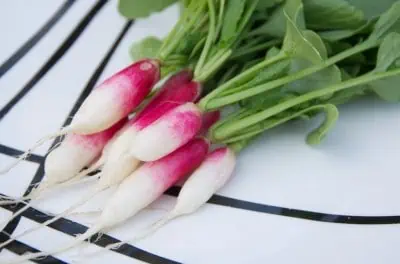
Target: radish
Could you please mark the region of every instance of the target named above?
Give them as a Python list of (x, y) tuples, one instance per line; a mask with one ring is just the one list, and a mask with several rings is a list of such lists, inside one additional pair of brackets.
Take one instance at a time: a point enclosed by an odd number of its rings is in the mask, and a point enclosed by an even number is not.
[(164, 115), (151, 125), (138, 132), (132, 144), (131, 155), (142, 161), (153, 161), (161, 158), (167, 155), (186, 143), (194, 137), (201, 128), (202, 118), (202, 114), (199, 108), (194, 103), (187, 103), (173, 109)]
[[(98, 232), (106, 230), (115, 226), (127, 220), (154, 201), (166, 190), (177, 182), (178, 180), (198, 167), (207, 155), (209, 144), (207, 140), (203, 138), (197, 138), (192, 140), (180, 148), (159, 160), (146, 163), (124, 180), (110, 199), (106, 204), (96, 224), (90, 228), (84, 233), (77, 237), (75, 241), (66, 247), (50, 252), (44, 252), (29, 254), (19, 257), (13, 263), (17, 263), (44, 256), (56, 254), (67, 250), (74, 247)], [(49, 221), (42, 224), (46, 225)]]
[(104, 159), (104, 164), (101, 179), (102, 183), (101, 186), (111, 186), (117, 184), (127, 176), (135, 169), (139, 162), (135, 157), (128, 155), (130, 144), (134, 139), (137, 132), (150, 125), (166, 112), (186, 102), (195, 101), (199, 96), (201, 92), (201, 86), (194, 82), (190, 82), (191, 74), (189, 71), (183, 71), (171, 77), (164, 85), (159, 92), (137, 116), (130, 120), (122, 130), (118, 134), (110, 147), (107, 155)]
[(124, 118), (111, 127), (101, 132), (89, 135), (68, 134), (59, 147), (50, 152), (44, 163), (46, 180), (44, 181), (28, 195), (27, 195), (21, 199), (36, 199), (28, 203), (22, 208), (13, 214), (10, 219), (6, 220), (8, 222), (24, 212), (31, 206), (33, 202), (40, 198), (45, 190), (64, 182), (74, 177), (81, 170), (95, 160), (99, 155), (108, 142), (112, 139), (115, 134), (126, 122), (128, 118)]
[(154, 60), (147, 59), (137, 62), (116, 73), (101, 84), (88, 96), (74, 117), (70, 125), (62, 129), (63, 130), (80, 134), (87, 134), (99, 132), (109, 127), (121, 119), (125, 117), (140, 104), (155, 84), (159, 81), (160, 75), (159, 62)]
[[(175, 206), (166, 216), (155, 223), (141, 235), (134, 238), (130, 241), (136, 241), (145, 237), (151, 234), (171, 220), (177, 217), (195, 212), (197, 210), (211, 198), (213, 194), (219, 190), (229, 179), (232, 175), (235, 167), (236, 160), (235, 153), (229, 148), (223, 147), (214, 150), (208, 155), (199, 168), (196, 169), (183, 186), (177, 198), (177, 201)], [(125, 243), (128, 243), (128, 241), (111, 244), (104, 248), (108, 249), (117, 248)]]
[(206, 135), (210, 127), (216, 123), (220, 119), (221, 115), (220, 116), (220, 111), (213, 111), (211, 112), (207, 112), (203, 114), (202, 121), (202, 126), (199, 132), (197, 133), (200, 135)]
[(9, 166), (1, 171), (0, 174), (4, 174), (14, 167), (20, 161), (25, 159), (33, 150), (41, 145), (48, 140), (57, 136), (73, 133), (85, 135), (86, 134), (91, 134), (100, 132), (110, 127), (126, 116), (136, 108), (159, 80), (160, 76), (160, 69), (159, 62), (155, 60), (146, 59), (137, 62), (129, 66), (110, 77), (93, 90), (89, 96), (85, 100), (73, 118), (71, 124), (52, 135), (47, 136), (37, 142), (36, 144)]
[[(65, 216), (100, 192), (110, 187), (118, 184), (126, 177), (136, 169), (140, 161), (127, 153), (131, 142), (137, 132), (150, 125), (156, 120), (165, 112), (187, 101), (195, 101), (201, 93), (201, 87), (195, 82), (187, 82), (191, 77), (189, 72), (184, 71), (172, 77), (164, 84), (160, 91), (148, 105), (139, 113), (137, 117), (130, 120), (117, 134), (113, 140), (104, 157), (105, 162), (101, 173), (100, 174), (100, 179), (92, 191), (91, 191), (78, 202), (62, 213), (50, 220), (50, 222)], [(18, 211), (19, 215), (29, 207), (29, 204), (22, 209)], [(10, 238), (9, 240), (0, 245), (3, 246), (13, 241)], [(175, 110), (170, 110), (172, 112)]]
[(190, 71), (181, 71), (171, 77), (167, 80), (153, 99), (146, 105), (142, 111), (137, 114), (134, 118), (130, 120), (124, 128), (118, 134), (111, 147), (107, 156), (103, 159), (105, 163), (104, 171), (112, 173), (113, 168), (117, 168), (121, 166), (120, 163), (123, 158), (132, 160), (134, 157), (126, 156), (130, 148), (130, 146), (137, 133), (144, 128), (150, 125), (158, 119), (164, 114), (170, 110), (186, 102), (193, 102), (200, 96), (201, 90), (201, 86), (194, 82), (190, 82), (192, 75)]

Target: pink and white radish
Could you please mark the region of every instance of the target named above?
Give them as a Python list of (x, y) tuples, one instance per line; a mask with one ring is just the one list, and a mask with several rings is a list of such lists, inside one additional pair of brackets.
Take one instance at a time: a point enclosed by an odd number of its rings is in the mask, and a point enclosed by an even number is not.
[[(194, 82), (191, 82), (192, 75), (190, 71), (181, 71), (168, 79), (161, 88), (159, 92), (152, 99), (137, 115), (130, 120), (117, 136), (117, 137), (111, 148), (108, 156), (113, 158), (114, 161), (118, 161), (123, 155), (128, 154), (134, 139), (138, 132), (154, 123), (157, 120), (163, 115), (169, 111), (182, 104), (195, 101), (201, 95), (201, 86)], [(105, 171), (109, 166), (114, 167), (118, 165), (112, 164), (112, 160), (106, 158), (108, 164), (105, 165)], [(130, 155), (129, 154), (130, 158), (135, 158)]]
[(18, 159), (6, 168), (0, 171), (0, 174), (4, 174), (14, 167), (20, 161), (26, 158), (33, 150), (41, 145), (48, 140), (61, 135), (73, 133), (83, 135), (97, 133), (102, 131), (110, 127), (131, 113), (143, 100), (160, 78), (160, 67), (159, 62), (155, 60), (146, 59), (132, 64), (104, 81), (89, 94), (73, 118), (70, 124), (59, 131), (40, 140), (24, 154), (18, 157)]
[[(51, 220), (53, 222), (58, 219), (67, 215), (90, 199), (98, 193), (110, 187), (118, 184), (131, 173), (136, 169), (140, 161), (126, 152), (129, 150), (130, 143), (135, 136), (136, 132), (150, 125), (155, 121), (166, 111), (174, 112), (177, 105), (182, 104), (188, 100), (193, 101), (197, 99), (201, 91), (201, 87), (196, 83), (187, 81), (191, 78), (190, 73), (184, 72), (173, 76), (172, 80), (166, 82), (155, 99), (148, 104), (138, 115), (138, 117), (130, 121), (118, 132), (109, 149), (105, 158), (105, 162), (99, 180), (92, 190), (78, 202)], [(4, 243), (11, 243), (11, 239)], [(186, 81), (187, 83), (181, 84)]]
[(202, 114), (200, 109), (193, 103), (186, 103), (168, 112), (151, 125), (138, 132), (132, 144), (131, 155), (142, 161), (153, 161), (161, 158), (167, 155), (186, 143), (190, 140), (197, 134), (201, 127), (202, 119)]
[(68, 134), (57, 148), (50, 152), (45, 161), (44, 168), (46, 177), (44, 181), (28, 195), (18, 200), (33, 199), (19, 210), (12, 215), (10, 219), (6, 220), (8, 222), (24, 212), (36, 201), (40, 198), (45, 190), (69, 180), (75, 176), (85, 167), (94, 161), (100, 154), (106, 145), (121, 128), (126, 122), (128, 118), (124, 118), (109, 128), (101, 132), (89, 135)]
[(155, 84), (159, 81), (160, 75), (159, 63), (155, 60), (146, 59), (135, 63), (118, 72), (98, 86), (86, 99), (75, 115), (70, 125), (62, 129), (67, 132), (71, 132), (79, 134), (89, 134), (98, 132), (108, 128), (131, 113), (143, 100)]
[(125, 127), (119, 132), (110, 148), (104, 164), (101, 179), (105, 183), (101, 185), (106, 187), (106, 181), (111, 186), (119, 183), (135, 169), (139, 162), (135, 157), (129, 155), (130, 146), (137, 133), (143, 129), (151, 125), (165, 113), (178, 106), (186, 102), (195, 101), (199, 96), (201, 92), (201, 88), (197, 83), (189, 81), (192, 77), (190, 71), (182, 71), (168, 79), (159, 92), (144, 108), (137, 116), (127, 123)]
[[(235, 167), (236, 161), (235, 153), (227, 147), (221, 147), (209, 153), (199, 168), (196, 169), (184, 184), (177, 198), (176, 204), (174, 207), (166, 216), (155, 223), (141, 234), (132, 239), (131, 241), (136, 241), (145, 237), (151, 234), (171, 220), (177, 217), (193, 213), (203, 205), (229, 180), (233, 173)], [(107, 245), (106, 249), (116, 248), (129, 241)]]
[(75, 241), (66, 247), (49, 252), (45, 252), (29, 254), (20, 257), (14, 263), (22, 262), (26, 260), (59, 253), (67, 250), (79, 244), (98, 232), (106, 230), (115, 226), (127, 220), (161, 196), (163, 192), (176, 183), (178, 180), (198, 167), (207, 155), (209, 144), (207, 140), (203, 138), (198, 138), (192, 140), (180, 148), (159, 160), (146, 163), (124, 180), (110, 199), (106, 204), (99, 218), (98, 222), (84, 233), (77, 237)]

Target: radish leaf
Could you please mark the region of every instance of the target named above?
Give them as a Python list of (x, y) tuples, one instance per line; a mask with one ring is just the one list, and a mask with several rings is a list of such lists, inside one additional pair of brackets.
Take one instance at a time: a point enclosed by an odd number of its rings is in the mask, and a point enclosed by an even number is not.
[[(400, 58), (400, 33), (391, 33), (386, 37), (382, 43), (378, 52), (377, 65), (374, 72), (385, 72), (392, 69), (399, 68)], [(384, 100), (391, 102), (400, 102), (400, 76), (398, 75), (396, 76), (379, 80), (371, 83), (368, 85), (378, 96)]]
[(246, 1), (240, 0), (229, 0), (231, 1), (227, 1), (226, 11), (222, 28), (221, 37), (220, 37), (223, 42), (228, 42), (236, 37), (239, 23), (242, 14), (243, 14)]
[(326, 30), (333, 29), (356, 29), (360, 27), (365, 24), (364, 15), (362, 11), (349, 4), (346, 0), (303, 0), (304, 5), (304, 9), (307, 27), (311, 29), (322, 29)]
[(358, 9), (362, 10), (365, 15), (367, 19), (370, 19), (378, 17), (389, 8), (393, 4), (399, 0), (349, 0), (345, 0), (350, 4), (354, 6)]
[(135, 61), (145, 58), (155, 58), (162, 44), (161, 40), (155, 37), (151, 36), (145, 38), (138, 42), (133, 43), (131, 46), (130, 51), (130, 55), (132, 60)]
[(178, 0), (119, 0), (118, 9), (121, 14), (125, 17), (129, 19), (134, 19), (146, 17), (152, 13), (161, 11), (172, 4)]
[(400, 33), (400, 1), (397, 1), (389, 10), (382, 14), (376, 24), (372, 33), (369, 38), (370, 39), (375, 40), (379, 40), (383, 39), (386, 35), (392, 32), (396, 32)]
[(314, 107), (309, 107), (314, 111), (316, 109), (325, 113), (325, 119), (323, 122), (319, 127), (308, 134), (307, 139), (307, 143), (311, 145), (315, 145), (319, 144), (329, 131), (330, 130), (332, 129), (336, 122), (339, 116), (339, 112), (335, 105), (331, 104), (327, 104), (325, 105), (321, 105)]

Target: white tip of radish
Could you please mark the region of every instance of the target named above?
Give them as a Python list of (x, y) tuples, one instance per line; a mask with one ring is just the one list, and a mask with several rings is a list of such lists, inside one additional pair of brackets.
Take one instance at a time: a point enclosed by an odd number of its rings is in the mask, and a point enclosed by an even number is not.
[(79, 144), (68, 136), (62, 143), (59, 147), (50, 152), (45, 161), (45, 173), (49, 182), (58, 183), (63, 182), (70, 179), (76, 175), (83, 168), (96, 158), (99, 152), (93, 152), (93, 150), (84, 145)]
[(123, 128), (113, 141), (108, 150), (106, 155), (105, 163), (102, 170), (102, 176), (100, 177), (99, 186), (106, 187), (112, 186), (118, 184), (136, 169), (140, 162), (140, 161), (128, 154), (132, 143), (137, 133), (137, 131), (134, 126), (130, 125)]
[(156, 161), (143, 164), (141, 167), (131, 174), (121, 183), (116, 191), (105, 206), (101, 217), (100, 224), (106, 226), (112, 226), (128, 219), (147, 206), (161, 195), (167, 189), (177, 182), (181, 178), (191, 172), (201, 164), (205, 157), (208, 151), (209, 145), (208, 141), (202, 138), (196, 138), (165, 157)]
[(134, 171), (140, 165), (140, 161), (133, 157), (128, 155), (123, 155), (117, 160), (111, 160), (106, 163), (103, 168), (98, 184), (98, 188), (102, 189), (103, 188), (107, 188), (119, 184)]
[(159, 62), (147, 59), (134, 63), (111, 77), (94, 89), (84, 102), (74, 117), (68, 129), (76, 134), (92, 134), (106, 129), (126, 116), (139, 105), (150, 91), (154, 84), (159, 81), (160, 75)]
[(171, 214), (174, 215), (190, 214), (197, 210), (201, 206), (207, 202), (215, 192), (219, 190), (227, 181), (231, 176), (235, 168), (236, 158), (234, 152), (228, 148), (224, 147), (215, 150), (208, 155), (199, 168), (196, 169), (183, 186), (178, 196), (176, 205)]
[(131, 154), (140, 160), (145, 161), (155, 161), (167, 155), (186, 143), (195, 136), (201, 127), (202, 118), (200, 109), (193, 103), (186, 103), (166, 113), (155, 122), (138, 133), (132, 145)]

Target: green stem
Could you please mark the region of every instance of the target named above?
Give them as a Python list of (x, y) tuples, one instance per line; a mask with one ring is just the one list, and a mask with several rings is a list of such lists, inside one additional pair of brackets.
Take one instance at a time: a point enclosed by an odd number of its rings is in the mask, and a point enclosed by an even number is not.
[(288, 56), (282, 52), (277, 55), (258, 64), (250, 68), (221, 86), (216, 89), (203, 98), (199, 103), (199, 107), (205, 110), (209, 108), (208, 107), (209, 101), (225, 90), (235, 87), (250, 80), (261, 70), (265, 68), (270, 65), (274, 64), (282, 60), (287, 59)]
[[(223, 20), (225, 8), (225, 0), (220, 0), (220, 5), (219, 10), (218, 21), (216, 31), (216, 36), (218, 35), (221, 30), (223, 24)], [(216, 39), (213, 40), (216, 41)]]
[[(157, 58), (163, 61), (173, 52), (180, 43), (185, 36), (188, 31), (199, 21), (203, 13), (205, 6), (205, 1), (201, 1), (202, 3), (197, 7), (195, 12), (191, 11), (187, 11), (176, 24), (174, 28), (163, 42), (158, 55)], [(192, 1), (190, 3), (194, 5), (199, 3), (198, 2)], [(187, 20), (190, 13), (191, 16), (188, 22), (186, 22), (186, 18)], [(187, 8), (190, 9), (192, 8)]]
[(277, 45), (281, 43), (281, 40), (272, 40), (265, 43), (259, 44), (246, 49), (243, 49), (235, 53), (231, 58), (233, 60), (245, 55), (247, 55), (251, 53), (256, 52), (263, 50), (265, 50), (273, 46)]
[(253, 115), (242, 119), (237, 122), (230, 124), (225, 124), (223, 131), (222, 129), (219, 131), (218, 138), (227, 138), (241, 130), (253, 125), (277, 114), (290, 108), (308, 101), (322, 97), (343, 90), (347, 89), (351, 87), (358, 86), (374, 81), (385, 78), (391, 77), (400, 74), (400, 69), (390, 71), (381, 73), (370, 73), (358, 78), (353, 79), (343, 82), (332, 85), (322, 89), (313, 91), (305, 94), (286, 101), (264, 110)]
[(288, 76), (263, 84), (255, 86), (254, 87), (234, 94), (219, 98), (214, 98), (220, 91), (226, 89), (224, 86), (219, 87), (207, 96), (200, 101), (201, 108), (208, 111), (214, 109), (237, 102), (246, 98), (274, 89), (303, 78), (307, 76), (317, 72), (323, 69), (347, 58), (355, 54), (359, 53), (377, 46), (377, 42), (367, 41), (363, 43), (345, 51), (334, 56), (320, 63)]
[(253, 136), (242, 140), (234, 142), (235, 143), (229, 143), (228, 146), (231, 149), (236, 153), (238, 153), (243, 149), (249, 145), (252, 141), (256, 139), (259, 134)]
[(228, 59), (232, 52), (232, 50), (228, 50), (223, 53), (216, 59), (213, 58), (210, 62), (212, 61), (213, 62), (212, 64), (208, 63), (205, 65), (209, 67), (204, 67), (205, 70), (201, 72), (201, 74), (194, 78), (196, 81), (203, 82), (203, 83), (209, 79), (224, 62)]
[(194, 72), (194, 76), (195, 76), (199, 75), (201, 71), (209, 52), (212, 44), (214, 42), (216, 30), (216, 14), (215, 10), (214, 1), (212, 0), (208, 0), (207, 3), (208, 3), (209, 11), (209, 21), (210, 19), (209, 26), (209, 30), (207, 38), (205, 44)]
[(235, 64), (228, 69), (226, 71), (219, 80), (218, 83), (218, 85), (221, 85), (226, 82), (230, 79), (231, 79), (233, 74), (234, 74), (237, 69), (238, 71), (239, 65), (237, 64)]

